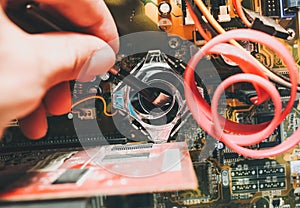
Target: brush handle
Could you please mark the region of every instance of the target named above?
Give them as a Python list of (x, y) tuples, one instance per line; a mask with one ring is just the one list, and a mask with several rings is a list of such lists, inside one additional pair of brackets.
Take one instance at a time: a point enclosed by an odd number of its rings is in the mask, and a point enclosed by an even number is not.
[[(152, 103), (159, 95), (160, 93), (152, 87), (143, 82), (132, 75), (126, 71), (120, 68), (119, 70), (118, 70), (114, 68), (110, 69), (110, 71), (111, 75), (112, 74), (117, 78), (135, 90), (148, 101)], [(35, 3), (30, 3), (26, 5), (26, 12), (45, 24), (55, 31), (75, 31), (75, 29), (69, 26), (67, 28), (65, 25), (64, 29), (50, 18), (44, 13), (39, 9), (38, 5), (34, 4)]]

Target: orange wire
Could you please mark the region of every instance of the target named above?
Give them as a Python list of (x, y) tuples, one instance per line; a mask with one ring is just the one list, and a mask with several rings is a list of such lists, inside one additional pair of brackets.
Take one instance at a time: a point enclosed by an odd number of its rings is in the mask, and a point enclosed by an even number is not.
[(238, 15), (244, 24), (249, 28), (251, 28), (252, 24), (250, 21), (249, 23), (249, 21), (245, 15), (245, 13), (244, 13), (242, 5), (240, 0), (233, 0), (233, 4)]
[(187, 7), (190, 12), (190, 14), (194, 22), (197, 29), (200, 34), (204, 39), (204, 40), (208, 41), (212, 38), (209, 37), (200, 23), (197, 16), (193, 11), (189, 3), (187, 1)]
[(72, 109), (73, 108), (78, 105), (89, 100), (96, 99), (98, 99), (102, 101), (103, 103), (103, 112), (105, 116), (109, 116), (110, 117), (116, 114), (118, 112), (116, 111), (113, 113), (108, 113), (107, 110), (107, 104), (105, 100), (102, 96), (100, 96), (94, 95), (96, 96), (92, 96), (85, 98), (84, 98), (76, 102), (72, 105)]

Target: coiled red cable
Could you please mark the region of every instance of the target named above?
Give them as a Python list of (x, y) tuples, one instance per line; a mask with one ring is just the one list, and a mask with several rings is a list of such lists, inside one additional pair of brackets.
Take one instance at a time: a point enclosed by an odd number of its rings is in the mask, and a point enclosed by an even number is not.
[[(297, 86), (297, 68), (293, 58), (283, 44), (273, 37), (261, 32), (249, 29), (238, 29), (229, 31), (214, 38), (205, 45), (192, 57), (187, 66), (184, 77), (185, 81), (185, 94), (187, 103), (192, 114), (198, 125), (215, 138), (223, 142), (230, 148), (236, 152), (247, 157), (256, 158), (263, 158), (278, 155), (292, 148), (300, 142), (300, 127), (294, 134), (281, 144), (271, 148), (262, 150), (253, 150), (243, 147), (256, 144), (268, 137), (284, 119), (288, 114), (292, 108), (296, 98)], [(243, 124), (239, 124), (228, 120), (219, 115), (218, 110), (218, 101), (223, 91), (229, 86), (238, 82), (248, 82), (252, 83), (257, 91), (258, 97), (252, 101), (255, 104), (259, 104), (271, 97), (274, 103), (275, 113), (272, 121), (266, 123), (253, 125)], [(290, 99), (283, 111), (281, 108), (281, 98), (275, 87), (269, 82), (265, 75), (261, 72), (260, 67), (249, 58), (251, 55), (236, 47), (227, 44), (231, 39), (255, 42), (262, 44), (268, 47), (280, 56), (282, 60), (286, 65), (289, 72), (290, 79), (292, 86), (290, 92)], [(224, 55), (239, 64), (240, 68), (247, 74), (240, 74), (230, 77), (222, 82), (217, 88), (213, 97), (211, 106), (205, 101), (199, 92), (195, 83), (194, 70), (201, 59), (206, 55), (215, 53)]]

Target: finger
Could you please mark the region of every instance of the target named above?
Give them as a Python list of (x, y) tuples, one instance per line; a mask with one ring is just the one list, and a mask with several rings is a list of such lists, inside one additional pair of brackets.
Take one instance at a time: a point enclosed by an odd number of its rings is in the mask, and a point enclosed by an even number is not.
[(47, 123), (46, 112), (45, 108), (42, 103), (36, 110), (24, 118), (20, 119), (19, 122), (20, 127), (25, 136), (31, 139), (38, 139), (44, 137), (46, 134), (48, 126)]
[(79, 27), (83, 28), (84, 32), (94, 35), (102, 39), (107, 42), (111, 45), (115, 52), (117, 52), (119, 47), (118, 34), (116, 26), (112, 16), (103, 0), (77, 0), (76, 3), (70, 3), (70, 1), (54, 0), (36, 0), (37, 2), (48, 5), (56, 10), (68, 19), (74, 24)]
[(4, 10), (6, 8), (7, 2), (6, 0), (0, 0), (0, 23), (1, 25), (5, 23), (6, 25), (7, 23), (10, 24), (12, 24), (7, 22), (11, 22), (10, 21), (6, 14)]
[(70, 87), (69, 82), (63, 82), (56, 85), (49, 90), (46, 95), (44, 99), (44, 104), (48, 113), (52, 115), (62, 115), (68, 112), (70, 112), (71, 108), (72, 102), (70, 91)]
[(45, 87), (48, 89), (58, 83), (69, 80), (80, 78), (89, 77), (105, 73), (107, 71), (115, 64), (115, 54), (111, 47), (104, 41), (94, 36), (72, 33), (59, 33), (53, 33), (33, 35), (30, 36), (32, 46), (36, 48), (39, 66), (43, 72), (46, 80)]
[(6, 2), (6, 0), (0, 0), (0, 7), (1, 5), (4, 9), (5, 8)]

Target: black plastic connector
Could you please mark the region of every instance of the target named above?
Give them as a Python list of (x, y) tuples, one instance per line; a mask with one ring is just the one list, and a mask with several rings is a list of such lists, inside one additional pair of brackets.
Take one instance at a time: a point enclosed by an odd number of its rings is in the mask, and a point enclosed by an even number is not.
[(251, 28), (257, 30), (262, 31), (269, 34), (279, 38), (286, 39), (288, 39), (291, 35), (289, 31), (288, 31), (279, 24), (273, 19), (269, 17), (260, 15), (250, 10), (246, 9), (244, 10), (246, 14), (252, 21), (253, 22)]
[(283, 39), (287, 39), (290, 35), (290, 34), (287, 30), (283, 29), (277, 29), (277, 25), (272, 24), (272, 22), (261, 21), (263, 20), (256, 18), (255, 19), (252, 25), (252, 29), (256, 29), (257, 30), (262, 31), (276, 37)]
[(283, 19), (284, 18), (291, 18), (295, 16), (295, 13), (288, 9), (289, 6), (287, 5), (291, 5), (290, 1), (289, 0), (287, 4), (286, 1), (282, 0), (261, 0), (261, 7), (262, 15), (270, 17)]
[(239, 90), (236, 94), (236, 98), (240, 101), (250, 105), (254, 103), (251, 102), (251, 98), (257, 96), (257, 94), (255, 90)]

